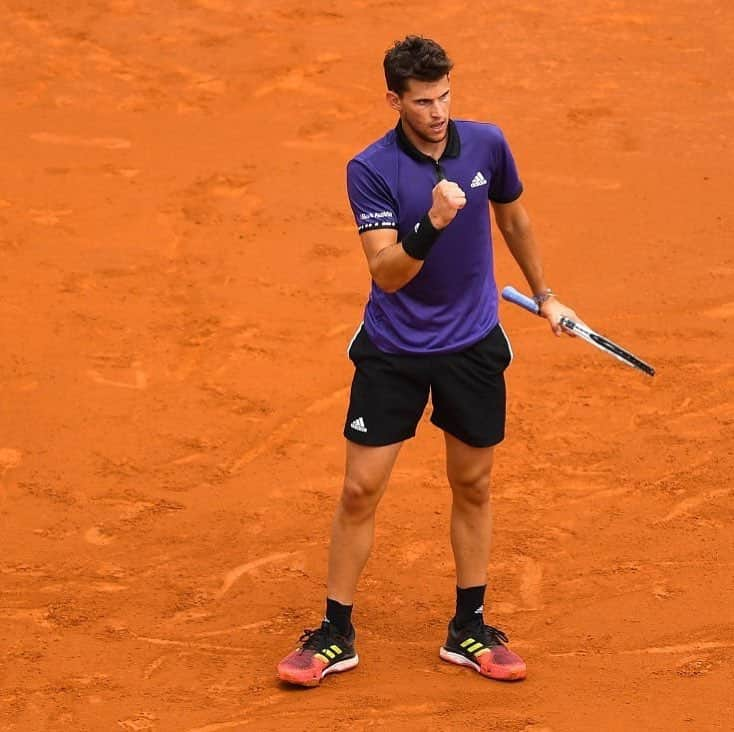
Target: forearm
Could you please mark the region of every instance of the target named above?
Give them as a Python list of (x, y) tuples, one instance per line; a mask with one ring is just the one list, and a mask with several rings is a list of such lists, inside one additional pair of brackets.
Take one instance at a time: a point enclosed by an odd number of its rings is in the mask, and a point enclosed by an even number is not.
[[(535, 240), (529, 218), (523, 206), (518, 203), (495, 206), (495, 213), (497, 224), (510, 251), (524, 275), (534, 295), (541, 295), (549, 290), (544, 274), (538, 245)], [(564, 331), (561, 321), (564, 316), (577, 322), (578, 318), (575, 312), (558, 301), (555, 295), (543, 299), (539, 307), (539, 314), (547, 319), (554, 334), (560, 336)]]
[(438, 181), (432, 192), (432, 204), (430, 208), (412, 230), (405, 234), (400, 242), (385, 242), (382, 232), (368, 232), (361, 234), (373, 281), (383, 290), (389, 293), (393, 293), (402, 288), (416, 276), (445, 228), (451, 224), (460, 209), (466, 205), (466, 196), (456, 183), (445, 180)]
[(401, 241), (381, 249), (375, 253), (370, 262), (370, 267), (373, 278), (380, 288), (388, 292), (395, 292), (404, 286), (418, 274), (425, 260), (446, 226), (450, 224), (451, 219), (447, 220), (435, 213), (433, 206), (416, 226), (414, 230), (405, 235)]
[(544, 292), (548, 287), (545, 279), (538, 245), (537, 245), (529, 218), (525, 215), (512, 223), (504, 226), (500, 230), (511, 253), (521, 270), (531, 290), (535, 295)]
[(377, 285), (385, 292), (392, 293), (402, 288), (416, 276), (423, 266), (423, 262), (408, 255), (404, 250), (401, 242), (397, 242), (378, 251), (370, 261), (370, 270), (372, 278)]

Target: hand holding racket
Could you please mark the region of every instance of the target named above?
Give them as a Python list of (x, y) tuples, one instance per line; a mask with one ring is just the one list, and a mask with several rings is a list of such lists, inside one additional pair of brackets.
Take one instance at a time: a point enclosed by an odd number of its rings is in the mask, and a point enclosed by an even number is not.
[(574, 337), (572, 332), (563, 328), (562, 323), (564, 319), (570, 320), (577, 323), (581, 323), (580, 319), (574, 311), (560, 302), (554, 296), (541, 305), (540, 307), (536, 305), (536, 314), (547, 319), (554, 334), (559, 337), (564, 334)]
[[(642, 371), (650, 376), (655, 374), (654, 368), (620, 346), (616, 344), (579, 321), (563, 315), (559, 318), (558, 324), (568, 334), (577, 336), (590, 343), (601, 350), (632, 367)], [(514, 303), (535, 314), (539, 314), (538, 306), (535, 301), (519, 292), (514, 288), (509, 286), (502, 289), (502, 297), (506, 300)]]

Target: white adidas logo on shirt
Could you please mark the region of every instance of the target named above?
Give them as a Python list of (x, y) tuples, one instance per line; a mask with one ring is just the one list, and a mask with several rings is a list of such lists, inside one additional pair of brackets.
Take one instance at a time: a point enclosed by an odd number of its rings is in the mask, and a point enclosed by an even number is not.
[(350, 425), (352, 429), (365, 433), (368, 431), (365, 425), (363, 417), (360, 417), (352, 421)]
[(475, 188), (487, 184), (487, 181), (480, 170), (475, 175), (471, 183), (471, 188)]

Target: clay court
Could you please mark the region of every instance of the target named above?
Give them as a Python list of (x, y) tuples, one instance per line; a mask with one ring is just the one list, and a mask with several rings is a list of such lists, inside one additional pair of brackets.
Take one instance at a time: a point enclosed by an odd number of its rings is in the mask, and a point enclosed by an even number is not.
[[(734, 483), (734, 250), (732, 246), (734, 10), (725, 0), (561, 0), (551, 3), (240, 0), (7, 2), (0, 8), (0, 58), (3, 176), (0, 185), (0, 730), (215, 732), (230, 730), (354, 729), (540, 732), (603, 730), (730, 730), (734, 725)], [(500, 124), (514, 150), (551, 285), (589, 324), (656, 366), (653, 380), (578, 340), (553, 338), (544, 322), (507, 303), (500, 312), (516, 354), (509, 372), (508, 438), (497, 450), (493, 495), (495, 535), (490, 573), (490, 617), (528, 662), (528, 680), (511, 685), (492, 682), (437, 658), (455, 600), (442, 437), (425, 416), (416, 439), (405, 445), (379, 513), (376, 548), (363, 577), (355, 611), (361, 665), (313, 690), (287, 689), (275, 679), (275, 665), (322, 614), (329, 528), (344, 466), (343, 422), (352, 370), (344, 351), (362, 316), (370, 280), (344, 189), (346, 161), (396, 122), (383, 100), (382, 52), (409, 31), (439, 39), (455, 62), (452, 115)], [(524, 287), (522, 276), (497, 235), (497, 282)]]

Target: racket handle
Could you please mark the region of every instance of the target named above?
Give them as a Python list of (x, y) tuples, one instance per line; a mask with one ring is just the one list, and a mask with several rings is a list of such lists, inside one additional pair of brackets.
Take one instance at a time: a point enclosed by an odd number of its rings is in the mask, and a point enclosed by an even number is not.
[(521, 293), (513, 287), (507, 286), (502, 289), (501, 296), (506, 300), (520, 306), (534, 314), (538, 314), (539, 310), (537, 305), (534, 300)]

